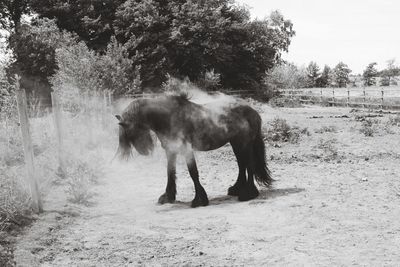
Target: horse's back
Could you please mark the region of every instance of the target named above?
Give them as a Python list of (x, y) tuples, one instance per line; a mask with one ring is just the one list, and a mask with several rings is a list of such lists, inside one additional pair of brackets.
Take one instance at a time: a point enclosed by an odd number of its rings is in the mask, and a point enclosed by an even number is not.
[(196, 150), (213, 150), (233, 141), (237, 142), (239, 140), (246, 143), (256, 135), (255, 128), (259, 127), (260, 121), (261, 119), (257, 111), (256, 111), (248, 105), (241, 102), (223, 103), (222, 104), (215, 102), (209, 104), (199, 105), (191, 102), (181, 111), (185, 112), (185, 123), (188, 127), (187, 135)]

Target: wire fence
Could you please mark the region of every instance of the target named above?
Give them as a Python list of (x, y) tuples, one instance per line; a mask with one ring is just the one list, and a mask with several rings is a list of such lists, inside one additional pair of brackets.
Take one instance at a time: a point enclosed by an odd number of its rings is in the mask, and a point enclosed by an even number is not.
[(318, 104), (334, 106), (359, 107), (374, 109), (387, 109), (400, 110), (400, 87), (363, 87), (361, 88), (321, 88), (299, 89), (286, 89), (280, 91), (280, 95), (286, 98), (300, 101), (301, 103), (314, 104)]
[[(217, 91), (209, 91), (205, 92), (211, 95), (215, 95), (221, 93), (232, 96), (239, 97), (250, 97), (255, 95), (256, 93), (252, 90), (230, 90), (226, 91), (221, 91), (223, 92)], [(125, 97), (130, 98), (153, 98), (165, 95), (165, 93), (146, 93), (142, 93), (127, 94), (123, 96)]]

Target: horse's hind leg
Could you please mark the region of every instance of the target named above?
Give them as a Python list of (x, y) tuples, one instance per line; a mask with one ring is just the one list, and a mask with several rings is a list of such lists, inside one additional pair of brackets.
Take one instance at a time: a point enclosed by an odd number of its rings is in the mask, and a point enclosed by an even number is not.
[(246, 168), (247, 160), (245, 156), (245, 150), (239, 145), (231, 141), (231, 145), (234, 153), (236, 157), (239, 169), (238, 177), (237, 180), (233, 186), (229, 187), (228, 191), (228, 195), (235, 196), (239, 196), (239, 194), (240, 188), (244, 187), (246, 184)]
[[(239, 173), (238, 178), (235, 184), (228, 189), (228, 195), (238, 196), (239, 201), (245, 201), (256, 198), (259, 194), (258, 190), (254, 183), (254, 166), (253, 153), (252, 148), (248, 146), (244, 147), (239, 147), (241, 146), (234, 143), (231, 143), (234, 152), (238, 162), (239, 169)], [(248, 176), (246, 180), (246, 168)]]
[(167, 168), (168, 180), (167, 184), (166, 191), (164, 194), (159, 197), (158, 202), (159, 204), (172, 203), (175, 201), (176, 197), (176, 181), (175, 183), (176, 177), (176, 161), (177, 155), (175, 152), (171, 152), (167, 151), (167, 163), (168, 161)]
[(209, 204), (209, 201), (206, 193), (204, 189), (201, 184), (200, 184), (198, 171), (193, 151), (190, 151), (185, 154), (188, 170), (193, 181), (195, 189), (195, 197), (191, 203), (191, 207), (206, 206)]
[(252, 149), (250, 149), (249, 162), (248, 160), (247, 168), (248, 178), (247, 180), (246, 191), (241, 194), (239, 194), (239, 200), (242, 201), (246, 201), (258, 197), (259, 193), (259, 192), (254, 182), (254, 177), (255, 167), (254, 162), (253, 153)]

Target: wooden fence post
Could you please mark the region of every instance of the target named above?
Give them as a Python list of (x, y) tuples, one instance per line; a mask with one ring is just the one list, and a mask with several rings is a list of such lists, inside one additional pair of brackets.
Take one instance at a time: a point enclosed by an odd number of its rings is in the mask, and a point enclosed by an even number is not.
[(3, 152), (3, 162), (5, 162), (5, 158), (9, 155), (10, 149), (10, 139), (9, 128), (9, 124), (7, 116), (5, 116), (5, 129), (6, 145), (5, 150), (6, 150), (4, 154)]
[(16, 81), (15, 85), (16, 89), (17, 103), (18, 110), (20, 122), (20, 126), (22, 137), (27, 174), (27, 177), (29, 185), (32, 201), (32, 208), (35, 213), (39, 213), (43, 211), (41, 198), (39, 190), (37, 178), (35, 174), (34, 167), (34, 157), (31, 137), (30, 133), (28, 116), (27, 109), (27, 103), (26, 94), (25, 90), (20, 88), (20, 78), (17, 74), (15, 77)]
[(323, 101), (322, 88), (320, 88), (320, 102), (322, 105)]
[(94, 144), (93, 129), (93, 104), (93, 94), (90, 94), (90, 92), (88, 90), (85, 94), (85, 123), (87, 127), (87, 131), (89, 139), (89, 142), (88, 144), (91, 148)]
[(51, 92), (52, 109), (56, 135), (57, 140), (58, 152), (58, 158), (59, 164), (58, 168), (57, 173), (60, 177), (65, 177), (65, 163), (63, 149), (63, 137), (62, 120), (59, 100), (57, 94), (54, 93), (56, 92)]
[(347, 88), (347, 107), (351, 106), (350, 105), (350, 90), (351, 89)]
[(108, 93), (108, 105), (111, 106), (112, 104), (112, 94), (110, 90)]
[(102, 117), (103, 129), (106, 129), (107, 125), (107, 119), (110, 113), (111, 113), (111, 109), (109, 107), (111, 106), (110, 97), (110, 91), (104, 91), (103, 94), (103, 106)]
[(367, 107), (366, 106), (366, 96), (365, 85), (363, 88), (363, 108)]
[(333, 86), (332, 90), (333, 96), (333, 101), (332, 105), (335, 106), (335, 89)]
[(384, 87), (381, 87), (381, 110), (385, 109), (384, 108)]

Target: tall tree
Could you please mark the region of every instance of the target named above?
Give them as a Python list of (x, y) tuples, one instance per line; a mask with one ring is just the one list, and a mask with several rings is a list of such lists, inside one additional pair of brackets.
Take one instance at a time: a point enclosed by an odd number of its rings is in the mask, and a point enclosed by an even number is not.
[(75, 42), (77, 39), (68, 33), (60, 31), (53, 21), (46, 19), (44, 20), (34, 20), (31, 25), (25, 24), (21, 24), (19, 31), (11, 34), (9, 40), (9, 45), (13, 53), (14, 60), (7, 70), (9, 74), (18, 73), (21, 77), (21, 86), (30, 91), (35, 91), (43, 95), (49, 96), (50, 88), (49, 77), (55, 73), (57, 66), (55, 59), (55, 50), (63, 45), (66, 46)]
[(266, 77), (265, 81), (268, 86), (273, 89), (291, 89), (302, 88), (307, 87), (307, 79), (306, 70), (303, 68), (298, 68), (295, 64), (286, 62), (281, 64), (277, 65), (269, 71)]
[(367, 86), (375, 85), (376, 84), (376, 80), (375, 80), (378, 73), (378, 72), (375, 66), (378, 64), (375, 62), (372, 63), (370, 63), (366, 68), (363, 73), (363, 77), (364, 85)]
[(41, 18), (55, 19), (57, 26), (61, 29), (76, 33), (81, 40), (85, 41), (90, 48), (103, 52), (107, 49), (107, 45), (111, 37), (114, 33), (113, 24), (115, 17), (115, 13), (117, 9), (125, 0), (90, 0), (92, 1), (82, 0), (67, 1), (61, 0), (30, 0), (32, 8)]
[(207, 1), (185, 0), (166, 1), (162, 0), (148, 0), (138, 3), (133, 0), (128, 0), (117, 10), (115, 25), (118, 40), (128, 45), (130, 54), (138, 64), (142, 66), (141, 77), (145, 86), (158, 87), (165, 78), (167, 73), (180, 77), (189, 77), (193, 82), (202, 77), (206, 72), (212, 69), (221, 75), (221, 83), (222, 87), (239, 88), (250, 88), (254, 89), (262, 85), (265, 72), (273, 67), (280, 59), (281, 52), (287, 50), (294, 32), (292, 23), (275, 11), (268, 19), (261, 21), (250, 21), (248, 10), (232, 5), (230, 0), (213, 0)]
[(349, 74), (352, 72), (346, 64), (342, 62), (339, 62), (335, 67), (333, 71), (334, 71), (334, 81), (338, 87), (346, 87), (350, 80), (349, 79)]
[(400, 75), (400, 69), (397, 65), (395, 59), (391, 59), (387, 61), (387, 67), (381, 73), (382, 78), (381, 83), (381, 85), (385, 86), (389, 86), (395, 81), (395, 77), (399, 75)]
[(333, 73), (331, 69), (328, 65), (325, 65), (323, 70), (318, 80), (317, 81), (317, 86), (320, 87), (324, 88), (329, 87), (332, 83), (333, 77)]
[(311, 61), (307, 67), (306, 69), (307, 77), (307, 87), (310, 88), (316, 87), (317, 85), (318, 78), (320, 77), (320, 69), (316, 62)]

